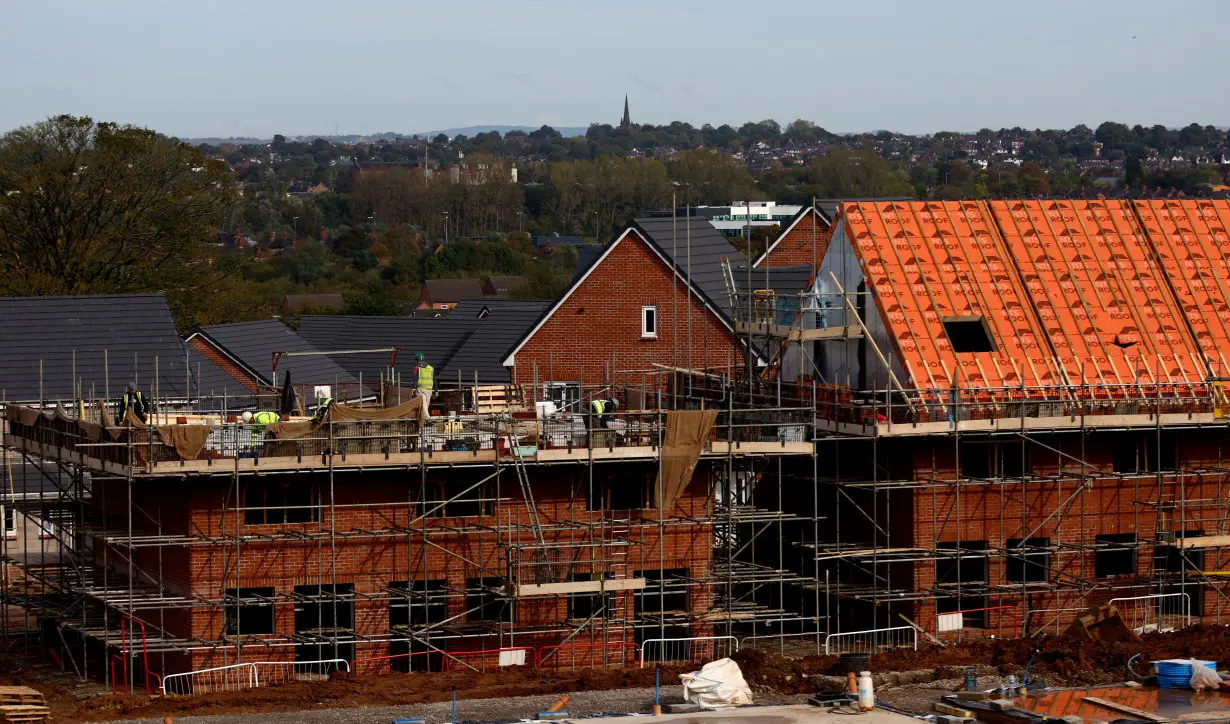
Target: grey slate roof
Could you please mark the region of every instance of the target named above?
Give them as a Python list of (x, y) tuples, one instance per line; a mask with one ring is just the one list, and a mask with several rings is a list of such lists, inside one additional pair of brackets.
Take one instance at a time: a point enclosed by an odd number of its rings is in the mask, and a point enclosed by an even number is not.
[(463, 299), (474, 298), (482, 296), (482, 285), (477, 279), (430, 279), (425, 281), (420, 297), (420, 301), (434, 304), (455, 303)]
[[(805, 264), (780, 267), (758, 268), (751, 271), (751, 290), (771, 289), (779, 295), (796, 295), (806, 290), (811, 280), (812, 270), (810, 266)], [(736, 275), (735, 282), (740, 291), (748, 291), (748, 279), (746, 269), (742, 275)]]
[[(321, 351), (276, 319), (250, 322), (203, 326), (196, 331), (267, 384), (273, 384), (272, 358), (274, 352), (314, 352)], [(291, 372), (293, 384), (333, 384), (337, 382), (353, 382), (351, 375), (326, 355), (297, 357), (282, 357), (277, 366), (279, 385), (287, 371)]]
[(677, 227), (672, 236), (672, 218), (638, 218), (633, 223), (668, 261), (672, 261), (685, 279), (690, 278), (693, 284), (727, 320), (731, 319), (731, 303), (723, 280), (722, 259), (728, 259), (735, 278), (745, 274), (750, 264), (736, 248), (704, 218), (691, 217), (677, 220)]
[[(439, 372), (477, 322), (474, 318), (464, 318), (454, 313), (441, 317), (310, 316), (301, 318), (299, 335), (317, 348), (329, 351), (381, 348), (398, 346), (402, 348), (397, 357), (395, 370), (408, 378), (415, 365), (414, 354), (421, 352)], [(386, 353), (339, 355), (333, 359), (354, 377), (363, 376), (364, 380), (378, 380), (382, 372), (388, 368), (390, 355)]]
[[(456, 384), (459, 372), (462, 383), (473, 383), (477, 371), (480, 384), (498, 384), (509, 382), (508, 370), (500, 364), (506, 353), (545, 312), (551, 305), (550, 301), (495, 298), (462, 300), (447, 316), (426, 318), (321, 316), (303, 317), (298, 333), (314, 346), (332, 351), (392, 346), (402, 346), (394, 369), (409, 381), (415, 363), (414, 354), (421, 352), (435, 369), (438, 383), (449, 386)], [(337, 356), (333, 360), (357, 377), (361, 372), (365, 380), (376, 380), (388, 366), (388, 353)]]
[(164, 295), (107, 295), (56, 297), (0, 297), (0, 348), (3, 352), (3, 362), (0, 366), (0, 389), (5, 399), (17, 401), (39, 401), (40, 360), (42, 364), (43, 400), (72, 399), (73, 391), (74, 351), (76, 375), (86, 396), (102, 398), (108, 389), (113, 398), (122, 394), (124, 385), (135, 378), (143, 392), (150, 395), (156, 359), (160, 378), (158, 389), (162, 397), (182, 397), (185, 393), (185, 350)]
[(476, 375), (479, 384), (501, 384), (510, 382), (509, 369), (501, 364), (507, 353), (554, 303), (546, 300), (521, 300), (493, 299), (480, 302), (462, 302), (451, 316), (468, 315), (477, 308), (485, 309), (486, 315), (465, 339), (460, 347), (444, 366), (442, 374), (455, 381), (459, 375), (463, 382), (474, 382)]

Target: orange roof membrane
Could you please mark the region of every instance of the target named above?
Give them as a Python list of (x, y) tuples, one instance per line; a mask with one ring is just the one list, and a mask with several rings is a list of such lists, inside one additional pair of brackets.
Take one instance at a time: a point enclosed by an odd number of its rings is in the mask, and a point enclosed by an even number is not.
[[(1120, 201), (1104, 200), (1023, 200), (983, 202), (851, 202), (841, 205), (845, 232), (857, 255), (893, 341), (894, 351), (914, 388), (1107, 385), (1199, 383), (1230, 370), (1222, 353), (1230, 339), (1230, 202), (1199, 200)], [(954, 352), (943, 327), (944, 317), (982, 317), (997, 347), (993, 352)]]
[[(852, 202), (842, 205), (845, 228), (895, 344), (903, 370), (919, 388), (949, 388), (956, 377), (959, 386), (1006, 387), (1019, 386), (1023, 378), (1027, 386), (1056, 384), (1057, 367), (1040, 346), (1041, 331), (1034, 316), (1028, 312), (1028, 301), (986, 207), (978, 202)], [(944, 316), (983, 316), (998, 346), (995, 352), (954, 353), (942, 326)]]
[(1185, 200), (1169, 199), (1134, 202), (1141, 223), (1154, 249), (1196, 343), (1215, 376), (1224, 377), (1230, 373), (1225, 351), (1230, 343), (1230, 259), (1230, 200)]
[(1168, 291), (1165, 276), (1154, 261), (1152, 251), (1127, 201), (996, 201), (989, 204), (1040, 319), (1051, 347), (1064, 372), (1066, 384), (1122, 385), (1158, 381), (1172, 383), (1205, 379), (1205, 368), (1199, 351), (1185, 331), (1176, 301)]

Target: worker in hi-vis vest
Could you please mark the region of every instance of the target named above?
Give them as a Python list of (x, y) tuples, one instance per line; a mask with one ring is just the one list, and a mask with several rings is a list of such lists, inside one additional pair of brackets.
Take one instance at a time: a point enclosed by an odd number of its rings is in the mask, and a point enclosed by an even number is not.
[(422, 352), (415, 354), (415, 359), (417, 364), (414, 371), (415, 375), (415, 387), (418, 395), (422, 398), (424, 413), (425, 414), (430, 405), (430, 401), (434, 387), (434, 368), (425, 361), (425, 356)]
[(278, 413), (270, 411), (259, 411), (255, 413), (245, 411), (241, 416), (242, 422), (250, 426), (251, 441), (253, 450), (261, 450), (267, 426), (281, 421), (281, 417)]
[(612, 399), (594, 399), (590, 404), (589, 426), (591, 431), (606, 426), (606, 422), (614, 413), (618, 406), (616, 401)]
[(144, 424), (147, 420), (147, 415), (150, 411), (150, 407), (147, 403), (145, 398), (138, 388), (136, 382), (130, 382), (127, 386), (122, 399), (119, 420), (122, 424), (126, 417), (130, 409), (138, 419)]

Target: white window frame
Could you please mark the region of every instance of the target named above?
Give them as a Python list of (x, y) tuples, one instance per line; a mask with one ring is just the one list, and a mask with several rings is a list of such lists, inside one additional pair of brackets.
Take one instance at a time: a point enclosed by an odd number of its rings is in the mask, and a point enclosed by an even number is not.
[[(641, 310), (642, 333), (641, 336), (644, 339), (656, 339), (658, 336), (658, 313), (656, 305), (642, 305)], [(651, 310), (653, 320), (652, 331), (647, 323), (648, 314)]]
[[(11, 506), (0, 506), (0, 527), (2, 527), (2, 532), (3, 538), (10, 539), (17, 539), (17, 510)], [(11, 527), (9, 523), (10, 517), (11, 514)]]

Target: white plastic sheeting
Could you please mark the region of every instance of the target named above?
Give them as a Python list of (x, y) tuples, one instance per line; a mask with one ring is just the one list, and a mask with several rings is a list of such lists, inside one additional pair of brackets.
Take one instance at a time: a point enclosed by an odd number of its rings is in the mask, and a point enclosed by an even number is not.
[(753, 703), (751, 691), (736, 662), (728, 658), (723, 658), (704, 665), (700, 671), (679, 675), (683, 685), (685, 701), (699, 706), (704, 709), (716, 709), (740, 706)]

